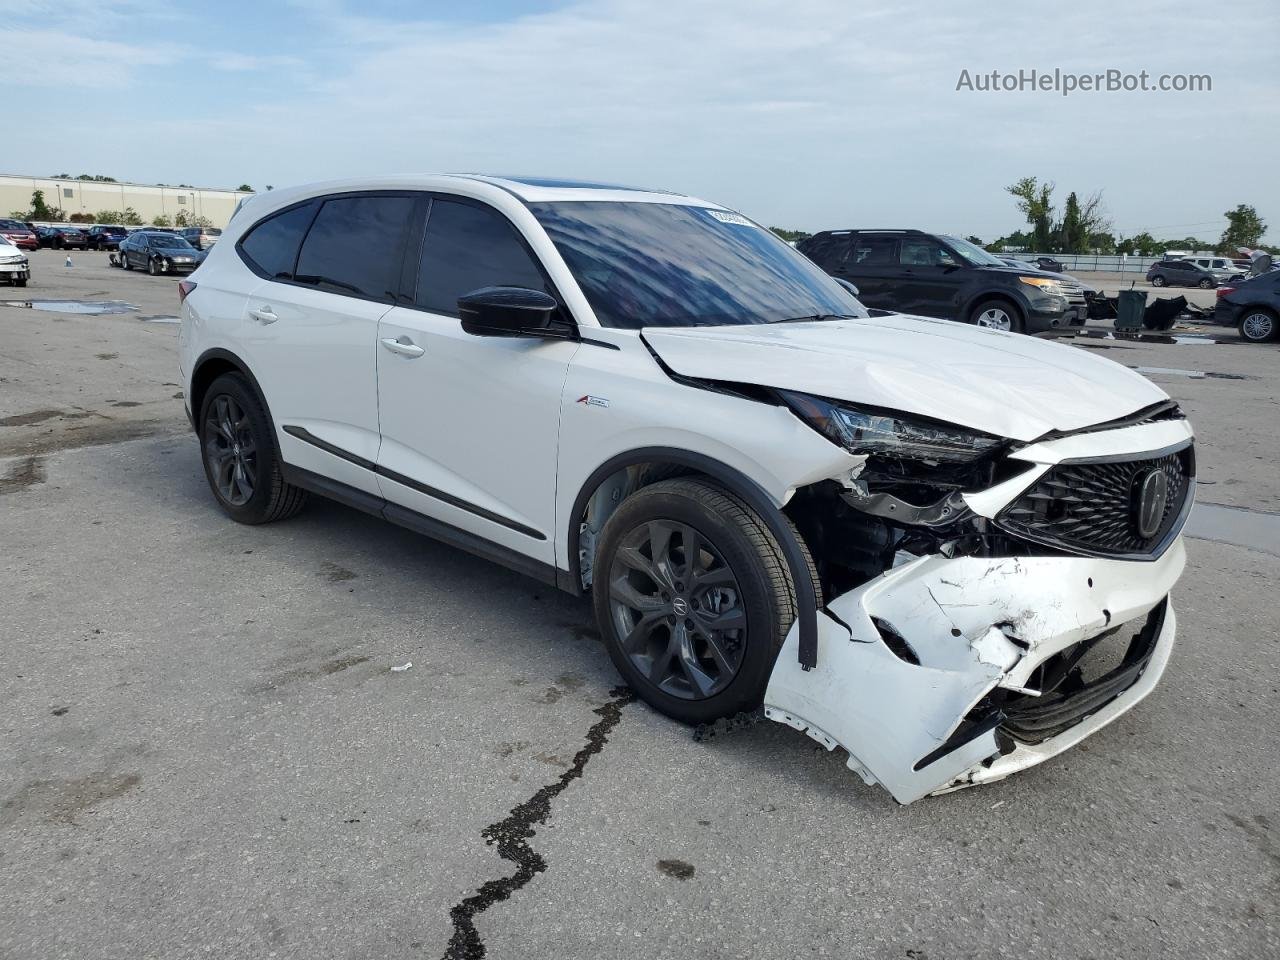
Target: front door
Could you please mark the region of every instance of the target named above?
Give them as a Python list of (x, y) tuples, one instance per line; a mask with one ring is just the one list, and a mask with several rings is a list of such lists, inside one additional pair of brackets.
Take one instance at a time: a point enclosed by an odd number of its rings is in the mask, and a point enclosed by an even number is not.
[(944, 319), (961, 319), (957, 314), (957, 295), (964, 278), (964, 268), (959, 260), (935, 239), (927, 236), (909, 236), (902, 239), (899, 255), (900, 271), (898, 276), (899, 308), (904, 312)]
[(377, 462), (382, 494), (388, 501), (548, 565), (554, 562), (556, 462), (562, 393), (569, 363), (577, 348), (575, 341), (521, 337), (481, 337), (462, 332), (456, 304), (460, 296), (485, 286), (517, 286), (555, 292), (517, 229), (496, 209), (469, 199), (435, 196), (429, 208), (413, 305), (394, 306), (379, 322), (377, 358), (379, 412), (382, 440)]

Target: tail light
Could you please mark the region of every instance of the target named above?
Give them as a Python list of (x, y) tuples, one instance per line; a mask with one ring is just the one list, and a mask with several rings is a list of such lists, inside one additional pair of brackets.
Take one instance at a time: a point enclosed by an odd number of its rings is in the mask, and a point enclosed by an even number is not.
[(183, 303), (189, 294), (196, 289), (198, 283), (188, 280), (183, 280), (178, 283), (178, 288), (180, 303)]
[(1216, 296), (1220, 299), (1229, 294), (1235, 291), (1236, 288), (1231, 286), (1219, 286), (1216, 291)]

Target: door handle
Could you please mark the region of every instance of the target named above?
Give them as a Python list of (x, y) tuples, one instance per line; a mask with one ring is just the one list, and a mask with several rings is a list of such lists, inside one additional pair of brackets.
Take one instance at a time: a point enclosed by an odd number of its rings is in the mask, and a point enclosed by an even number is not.
[(398, 338), (384, 338), (380, 341), (384, 347), (396, 354), (410, 358), (417, 358), (423, 356), (425, 352), (424, 348), (415, 344), (405, 335)]
[(272, 310), (269, 306), (265, 305), (258, 309), (249, 311), (250, 316), (257, 320), (265, 325), (276, 322), (279, 318)]

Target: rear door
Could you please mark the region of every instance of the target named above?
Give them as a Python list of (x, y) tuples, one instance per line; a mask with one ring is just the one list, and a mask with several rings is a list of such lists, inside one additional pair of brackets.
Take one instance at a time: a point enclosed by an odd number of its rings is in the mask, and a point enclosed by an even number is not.
[(905, 309), (899, 304), (898, 283), (900, 268), (898, 262), (899, 238), (895, 234), (855, 234), (850, 240), (847, 253), (836, 275), (853, 283), (859, 290), (859, 298), (865, 306), (890, 310)]
[(498, 209), (467, 198), (439, 195), (430, 198), (424, 238), (411, 252), (419, 271), (412, 303), (394, 307), (379, 322), (377, 360), (381, 446), (377, 461), (382, 493), (389, 502), (548, 565), (554, 561), (556, 459), (563, 388), (570, 360), (578, 347), (575, 341), (524, 337), (478, 337), (462, 331), (456, 304), (460, 296), (485, 286), (529, 287), (559, 296), (516, 227)]
[(340, 194), (290, 207), (253, 228), (239, 244), (240, 253), (263, 280), (248, 296), (240, 341), (270, 405), (284, 461), (376, 495), (379, 489), (372, 470), (379, 446), (375, 347), (379, 320), (390, 308), (400, 286), (402, 257), (415, 202), (409, 193)]

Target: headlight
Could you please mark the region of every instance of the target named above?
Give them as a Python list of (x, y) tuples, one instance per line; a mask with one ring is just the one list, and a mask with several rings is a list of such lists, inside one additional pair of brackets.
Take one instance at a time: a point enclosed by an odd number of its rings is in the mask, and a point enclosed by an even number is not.
[(1063, 295), (1063, 289), (1057, 279), (1036, 277), (1021, 276), (1018, 278), (1021, 283), (1043, 289), (1047, 293), (1059, 295)]
[(904, 417), (895, 413), (868, 412), (815, 397), (789, 391), (778, 391), (792, 410), (814, 429), (851, 453), (932, 462), (961, 463), (978, 459), (1004, 442), (999, 438), (957, 427)]

